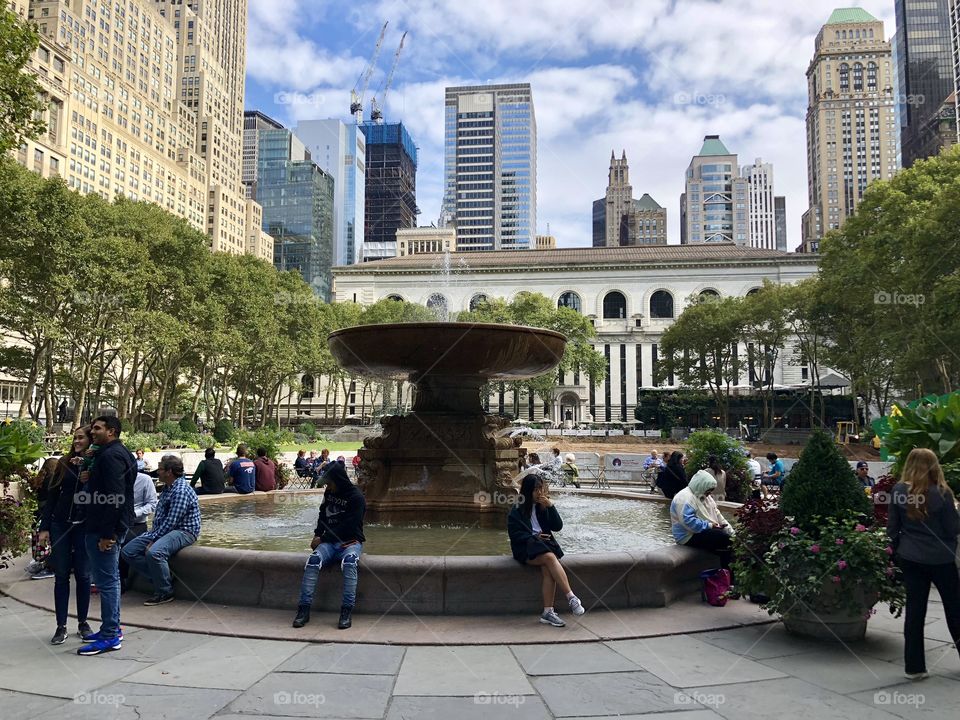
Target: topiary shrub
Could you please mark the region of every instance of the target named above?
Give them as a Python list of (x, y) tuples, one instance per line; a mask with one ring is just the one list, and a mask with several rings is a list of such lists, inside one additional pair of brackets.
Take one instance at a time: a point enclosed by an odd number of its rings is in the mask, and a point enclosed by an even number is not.
[(222, 444), (230, 443), (235, 435), (235, 430), (230, 420), (226, 419), (219, 419), (215, 424), (213, 434), (216, 441)]
[(721, 465), (727, 474), (726, 491), (727, 500), (734, 502), (743, 502), (750, 497), (750, 486), (748, 476), (748, 470), (744, 453), (745, 449), (742, 443), (723, 432), (712, 430), (700, 430), (691, 434), (686, 442), (687, 463), (686, 468), (689, 480), (698, 470), (707, 468), (709, 455), (716, 455)]
[(197, 425), (193, 418), (188, 415), (184, 415), (180, 419), (178, 423), (179, 430), (185, 435), (193, 435), (198, 434), (199, 430)]
[(124, 434), (130, 433), (134, 432), (134, 426), (132, 422), (128, 419), (124, 418), (125, 419), (121, 419), (121, 429)]
[(853, 513), (873, 517), (873, 508), (853, 470), (840, 452), (831, 436), (818, 429), (811, 436), (792, 469), (782, 491), (781, 507), (785, 515), (794, 518), (794, 524), (801, 529), (815, 532), (821, 523), (817, 519), (823, 520), (847, 518)]
[(317, 432), (316, 427), (314, 424), (307, 422), (302, 422), (297, 428), (297, 434), (303, 435), (312, 440), (316, 435)]
[(157, 433), (161, 434), (172, 440), (176, 439), (180, 436), (181, 432), (178, 424), (171, 420), (162, 420), (157, 425)]

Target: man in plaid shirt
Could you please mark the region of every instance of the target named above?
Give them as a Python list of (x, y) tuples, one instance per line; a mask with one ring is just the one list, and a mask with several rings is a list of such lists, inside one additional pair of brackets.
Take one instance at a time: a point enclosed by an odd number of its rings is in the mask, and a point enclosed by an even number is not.
[(158, 464), (158, 479), (165, 484), (164, 491), (160, 494), (152, 530), (135, 538), (125, 545), (121, 551), (124, 558), (134, 570), (149, 576), (154, 586), (155, 594), (143, 604), (149, 606), (164, 604), (174, 599), (171, 577), (168, 560), (183, 548), (195, 543), (200, 533), (201, 519), (197, 496), (185, 478), (183, 464), (180, 458), (172, 455), (165, 455)]

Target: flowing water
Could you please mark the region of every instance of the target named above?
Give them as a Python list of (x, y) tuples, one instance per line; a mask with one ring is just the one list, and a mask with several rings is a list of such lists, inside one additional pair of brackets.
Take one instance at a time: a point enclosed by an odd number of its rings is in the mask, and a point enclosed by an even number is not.
[[(274, 494), (221, 502), (202, 502), (202, 530), (199, 544), (227, 548), (308, 552), (317, 518), (320, 495)], [(571, 494), (557, 494), (553, 499), (564, 523), (564, 529), (556, 534), (565, 553), (605, 553), (622, 550), (647, 550), (672, 544), (668, 505), (650, 501), (593, 497)], [(510, 555), (510, 550), (505, 527), (501, 530), (466, 526), (402, 526), (365, 524), (365, 553), (385, 555)]]

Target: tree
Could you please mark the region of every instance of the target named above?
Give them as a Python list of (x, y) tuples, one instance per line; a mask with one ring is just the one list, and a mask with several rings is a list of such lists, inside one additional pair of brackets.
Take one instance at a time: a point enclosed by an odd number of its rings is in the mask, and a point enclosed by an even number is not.
[(771, 406), (777, 361), (789, 335), (787, 320), (789, 309), (787, 305), (788, 293), (779, 285), (766, 281), (760, 290), (745, 297), (741, 305), (743, 334), (742, 339), (746, 345), (748, 366), (753, 372), (750, 383), (763, 401), (763, 427), (771, 427)]
[(807, 365), (810, 375), (812, 400), (810, 405), (811, 419), (816, 416), (822, 426), (824, 421), (824, 405), (821, 386), (821, 370), (825, 362), (827, 339), (830, 327), (827, 307), (822, 295), (821, 287), (817, 278), (808, 278), (794, 285), (785, 286), (786, 305), (788, 309), (786, 317), (788, 327), (797, 345), (797, 353), (791, 361), (795, 364)]
[(712, 395), (720, 413), (722, 427), (729, 426), (729, 403), (732, 387), (738, 383), (742, 364), (736, 348), (743, 334), (742, 298), (724, 298), (696, 300), (690, 303), (676, 321), (662, 336), (661, 345), (663, 360), (659, 367), (658, 376), (673, 374), (681, 386), (697, 388), (707, 387)]
[(34, 75), (25, 70), (41, 39), (34, 25), (23, 20), (8, 8), (5, 2), (0, 9), (0, 155), (6, 155), (10, 150), (20, 147), (25, 139), (35, 139), (47, 129), (42, 116), (47, 105), (42, 98), (42, 87)]

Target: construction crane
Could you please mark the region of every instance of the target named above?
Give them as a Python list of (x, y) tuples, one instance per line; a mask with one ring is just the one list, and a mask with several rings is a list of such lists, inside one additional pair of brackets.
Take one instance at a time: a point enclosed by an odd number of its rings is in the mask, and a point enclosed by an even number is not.
[[(350, 112), (355, 118), (357, 124), (361, 123), (363, 119), (363, 100), (380, 51), (389, 20), (383, 24), (374, 51), (368, 65), (351, 92), (351, 97)], [(359, 93), (356, 91), (360, 88)]]
[[(371, 119), (378, 124), (383, 124), (383, 117), (382, 108), (385, 107), (387, 95), (394, 76), (407, 33), (405, 31), (401, 37), (399, 45), (396, 51), (391, 69), (382, 86), (382, 94), (380, 102), (378, 102), (375, 94), (371, 101)], [(377, 94), (380, 94), (380, 89), (378, 88)]]

